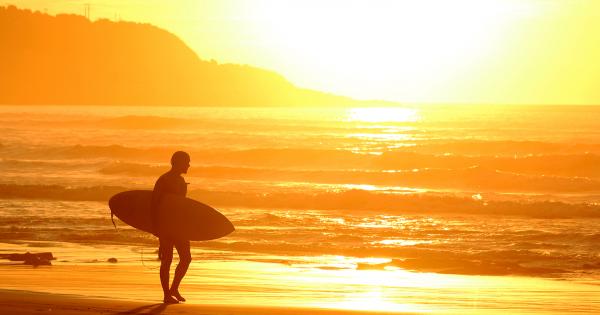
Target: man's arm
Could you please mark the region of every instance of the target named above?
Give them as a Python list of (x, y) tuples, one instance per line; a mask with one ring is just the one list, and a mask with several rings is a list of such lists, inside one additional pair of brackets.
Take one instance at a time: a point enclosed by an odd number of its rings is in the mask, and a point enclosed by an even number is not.
[(151, 202), (150, 212), (152, 227), (152, 233), (157, 236), (158, 236), (158, 208), (161, 198), (164, 193), (163, 183), (160, 177), (155, 184), (152, 195)]

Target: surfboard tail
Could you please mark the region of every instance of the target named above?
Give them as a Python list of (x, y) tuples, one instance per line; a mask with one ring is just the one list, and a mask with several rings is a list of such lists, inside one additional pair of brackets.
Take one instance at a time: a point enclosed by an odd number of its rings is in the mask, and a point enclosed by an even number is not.
[(117, 230), (116, 225), (116, 224), (114, 220), (114, 215), (112, 201), (113, 203), (113, 198), (112, 196), (109, 200), (108, 204), (109, 206), (111, 217), (111, 221), (113, 225)]
[(111, 209), (111, 221), (113, 225), (115, 228), (116, 230), (116, 224), (114, 220), (114, 214)]

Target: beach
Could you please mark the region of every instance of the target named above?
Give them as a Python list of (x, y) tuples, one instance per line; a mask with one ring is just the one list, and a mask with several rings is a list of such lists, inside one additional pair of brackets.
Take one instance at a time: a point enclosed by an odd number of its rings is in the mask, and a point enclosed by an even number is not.
[[(3, 288), (0, 292), (0, 310), (4, 314), (35, 314), (47, 312), (73, 314), (80, 312), (86, 314), (128, 314), (147, 313), (174, 314), (178, 313), (191, 314), (364, 314), (370, 313), (401, 314), (409, 313), (424, 314), (501, 314), (509, 310), (511, 314), (562, 314), (567, 313), (596, 314), (600, 306), (597, 299), (600, 287), (591, 283), (510, 277), (450, 276), (405, 274), (403, 278), (380, 271), (370, 272), (368, 278), (357, 284), (345, 279), (348, 275), (317, 273), (300, 275), (284, 268), (262, 272), (263, 281), (243, 274), (251, 273), (256, 266), (209, 265), (204, 262), (197, 262), (190, 271), (191, 280), (183, 282), (181, 290), (188, 300), (184, 305), (170, 305), (163, 308), (157, 273), (145, 267), (100, 263), (32, 267), (20, 265), (0, 266)], [(219, 276), (218, 266), (229, 277)]]
[[(57, 106), (19, 107), (4, 106), (0, 110), (0, 255), (50, 252), (56, 257), (51, 266), (32, 266), (0, 259), (0, 274), (3, 304), (15, 308), (6, 314), (33, 313), (50, 305), (75, 313), (84, 308), (97, 313), (136, 311), (184, 312), (242, 314), (284, 312), (369, 312), (455, 314), (507, 313), (521, 314), (599, 313), (600, 278), (598, 261), (600, 174), (596, 166), (600, 152), (596, 123), (600, 116), (599, 108), (523, 107), (475, 109), (460, 107), (341, 109), (188, 108), (78, 107)], [(125, 190), (151, 189), (157, 177), (168, 169), (170, 155), (181, 148), (191, 154), (191, 168), (185, 176), (189, 197), (212, 205), (231, 220), (237, 230), (223, 239), (192, 243), (192, 264), (180, 288), (188, 303), (160, 309), (162, 294), (158, 279), (157, 239), (116, 219), (113, 227), (107, 202), (112, 195)], [(19, 307), (18, 300), (32, 300)]]
[(91, 298), (76, 295), (51, 294), (26, 291), (0, 290), (0, 311), (4, 314), (22, 315), (37, 314), (64, 314), (68, 315), (75, 314), (93, 315), (106, 314), (183, 314), (232, 315), (253, 315), (266, 314), (279, 315), (306, 314), (329, 315), (352, 314), (392, 314), (383, 312), (364, 312), (300, 308), (235, 307), (225, 306), (208, 306), (188, 304), (168, 304), (139, 301)]

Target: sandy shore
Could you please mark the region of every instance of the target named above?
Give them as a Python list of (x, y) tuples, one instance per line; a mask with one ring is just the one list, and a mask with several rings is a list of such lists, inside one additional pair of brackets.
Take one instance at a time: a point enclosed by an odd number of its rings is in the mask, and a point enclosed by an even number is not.
[(161, 303), (127, 300), (104, 299), (73, 295), (44, 293), (28, 291), (1, 289), (0, 294), (0, 314), (24, 315), (29, 314), (85, 314), (89, 315), (104, 314), (192, 314), (215, 315), (306, 315), (310, 314), (317, 315), (366, 314), (397, 314), (399, 313), (367, 312), (361, 312), (342, 310), (331, 310), (311, 308), (246, 307), (185, 304), (167, 305)]
[(281, 264), (245, 261), (203, 260), (195, 261), (180, 289), (189, 302), (182, 305), (163, 305), (156, 261), (147, 261), (145, 266), (126, 255), (115, 264), (104, 262), (76, 262), (75, 258), (105, 255), (113, 251), (109, 248), (80, 248), (82, 255), (70, 257), (67, 252), (60, 255), (65, 261), (57, 260), (55, 265), (34, 267), (21, 264), (0, 263), (0, 314), (200, 314), (204, 315), (337, 314), (508, 314), (600, 314), (600, 304), (598, 300), (600, 289), (598, 282), (592, 279), (566, 280), (516, 277), (469, 276), (416, 273), (407, 271), (298, 269)]

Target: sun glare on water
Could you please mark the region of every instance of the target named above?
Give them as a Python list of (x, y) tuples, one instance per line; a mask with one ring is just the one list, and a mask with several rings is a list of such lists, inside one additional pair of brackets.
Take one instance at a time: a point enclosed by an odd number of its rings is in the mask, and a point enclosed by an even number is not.
[(353, 108), (348, 110), (346, 114), (346, 121), (367, 122), (371, 123), (386, 122), (417, 122), (420, 118), (418, 111), (415, 109), (399, 107), (393, 107), (385, 108)]
[[(433, 311), (432, 305), (419, 305), (411, 302), (411, 298), (399, 299), (392, 293), (401, 288), (416, 296), (420, 295), (419, 290), (433, 287), (442, 290), (446, 288), (468, 286), (473, 285), (468, 278), (428, 273), (414, 273), (402, 270), (341, 270), (337, 271), (322, 271), (321, 278), (327, 279), (332, 288), (339, 286), (355, 286), (362, 289), (346, 293), (345, 298), (334, 301), (320, 303), (313, 306), (360, 311), (411, 312), (429, 312)], [(382, 261), (375, 259), (371, 260), (376, 263)], [(319, 279), (312, 279), (318, 281), (324, 281)]]

